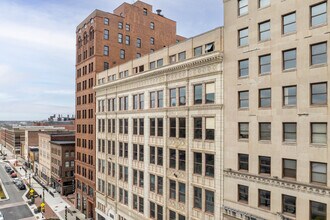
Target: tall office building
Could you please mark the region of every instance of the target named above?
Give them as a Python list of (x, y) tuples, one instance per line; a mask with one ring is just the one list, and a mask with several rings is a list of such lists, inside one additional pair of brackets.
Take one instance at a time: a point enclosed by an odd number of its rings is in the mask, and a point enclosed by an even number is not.
[(274, 219), (325, 220), (330, 218), (330, 175), (328, 174), (330, 158), (329, 149), (329, 99), (328, 90), (330, 60), (328, 55), (329, 47), (329, 3), (323, 0), (286, 1), (270, 0), (224, 0), (225, 19), (224, 76), (225, 151), (224, 170), (224, 207), (225, 219)]
[[(176, 35), (176, 22), (166, 18), (162, 15), (159, 9), (156, 14), (152, 12), (152, 6), (137, 0), (134, 4), (123, 3), (111, 13), (96, 10), (80, 23), (76, 30), (76, 133), (76, 171), (75, 175), (76, 179), (76, 207), (88, 217), (94, 218), (95, 182), (95, 112), (95, 100), (93, 88), (95, 84), (95, 78), (97, 73), (153, 51), (174, 43), (183, 39), (182, 37)], [(123, 75), (128, 74), (123, 71)]]
[[(222, 183), (222, 121), (223, 87), (222, 72), (223, 28), (218, 28), (208, 32), (134, 60), (102, 72), (97, 75), (97, 84), (95, 88), (97, 106), (96, 119), (97, 123), (96, 144), (96, 186), (96, 220), (134, 220), (138, 219), (179, 220), (193, 219), (216, 220), (221, 219)], [(128, 73), (122, 77), (123, 71)]]

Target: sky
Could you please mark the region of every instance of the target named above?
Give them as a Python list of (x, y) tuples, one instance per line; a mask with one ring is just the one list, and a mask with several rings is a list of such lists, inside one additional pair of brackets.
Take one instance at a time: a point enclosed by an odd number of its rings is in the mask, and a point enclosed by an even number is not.
[[(77, 25), (95, 9), (111, 12), (125, 1), (121, 0), (0, 0), (0, 101), (0, 121), (19, 120), (43, 120), (54, 114), (73, 115), (75, 110), (75, 30)], [(161, 9), (164, 16), (173, 20), (177, 21), (177, 34), (187, 37), (191, 37), (223, 25), (223, 9), (222, 0), (143, 0), (153, 6), (153, 10)], [(127, 3), (133, 3), (133, 0), (126, 0)]]

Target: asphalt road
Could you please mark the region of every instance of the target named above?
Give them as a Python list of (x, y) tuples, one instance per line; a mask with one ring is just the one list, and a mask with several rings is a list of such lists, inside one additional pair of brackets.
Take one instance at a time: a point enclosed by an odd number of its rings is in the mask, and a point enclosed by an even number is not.
[(0, 201), (0, 211), (3, 213), (5, 220), (16, 220), (24, 218), (32, 217), (33, 215), (30, 210), (28, 206), (27, 206), (22, 198), (23, 194), (27, 191), (23, 190), (20, 190), (16, 187), (12, 181), (11, 177), (5, 172), (4, 167), (5, 163), (0, 162), (0, 177), (4, 186), (5, 186), (7, 193), (9, 196), (9, 200), (4, 201)]

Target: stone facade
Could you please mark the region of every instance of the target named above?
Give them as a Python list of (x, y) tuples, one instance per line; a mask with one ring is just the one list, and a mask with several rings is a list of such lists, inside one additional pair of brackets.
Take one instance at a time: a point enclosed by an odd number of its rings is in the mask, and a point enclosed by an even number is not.
[[(222, 126), (223, 116), (222, 109), (223, 101), (222, 88), (223, 84), (222, 75), (222, 28), (218, 28), (172, 46), (168, 47), (100, 73), (97, 77), (97, 84), (95, 88), (97, 108), (96, 117), (96, 165), (97, 169), (96, 178), (96, 207), (97, 219), (124, 219), (128, 220), (141, 219), (198, 219), (215, 220), (220, 219), (220, 215), (222, 196)], [(121, 75), (126, 69), (128, 75)]]
[(245, 0), (224, 0), (225, 23), (224, 40), (225, 38), (224, 57), (224, 113), (225, 117), (224, 144), (225, 153), (224, 168), (224, 219), (266, 219), (270, 220), (281, 219), (330, 219), (330, 211), (329, 186), (330, 182), (329, 168), (330, 156), (328, 148), (329, 138), (327, 125), (329, 121), (328, 91), (329, 71), (328, 65), (330, 61), (328, 53), (329, 49), (329, 16), (330, 6), (326, 1), (314, 0), (303, 1)]

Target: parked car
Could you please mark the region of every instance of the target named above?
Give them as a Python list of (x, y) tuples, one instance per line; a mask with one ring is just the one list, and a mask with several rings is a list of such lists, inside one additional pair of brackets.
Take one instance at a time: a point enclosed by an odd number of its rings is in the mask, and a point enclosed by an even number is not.
[(16, 183), (16, 186), (19, 187), (17, 188), (21, 190), (25, 190), (26, 188), (25, 184), (21, 181), (20, 181)]
[(0, 220), (4, 220), (4, 216), (0, 210)]
[(15, 172), (12, 168), (10, 171), (9, 169), (9, 173), (8, 171), (9, 175), (10, 175)]
[(13, 178), (13, 180), (12, 180), (15, 185), (16, 183), (21, 181), (21, 179), (19, 178)]
[(11, 176), (11, 178), (17, 178), (17, 174), (14, 172), (10, 174)]
[(5, 165), (5, 169), (7, 173), (8, 172), (13, 169), (8, 165)]

